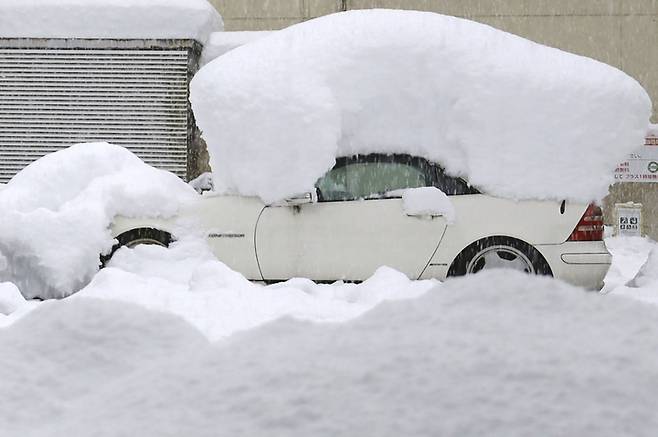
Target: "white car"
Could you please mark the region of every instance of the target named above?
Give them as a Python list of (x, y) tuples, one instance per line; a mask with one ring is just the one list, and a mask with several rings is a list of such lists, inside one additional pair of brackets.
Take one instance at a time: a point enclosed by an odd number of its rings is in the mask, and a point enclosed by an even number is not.
[[(232, 196), (204, 195), (199, 202), (169, 220), (116, 218), (112, 228), (119, 245), (154, 244), (168, 245), (175, 238), (182, 223), (189, 227), (190, 223), (202, 230), (217, 258), (249, 279), (269, 282), (301, 277), (322, 281), (346, 280), (359, 281), (366, 279), (380, 266), (392, 267), (415, 279), (436, 278), (440, 280), (492, 268), (512, 268), (533, 274), (550, 275), (576, 285), (599, 290), (612, 259), (603, 242), (603, 219), (601, 209), (593, 205), (546, 201), (513, 201), (481, 194), (461, 179), (449, 177), (438, 166), (420, 158), (403, 155), (371, 154), (338, 159), (335, 167), (317, 182), (317, 191), (273, 205), (266, 205), (257, 198)], [(437, 214), (410, 215), (404, 212), (400, 190), (434, 185), (448, 195), (456, 214), (454, 224)]]

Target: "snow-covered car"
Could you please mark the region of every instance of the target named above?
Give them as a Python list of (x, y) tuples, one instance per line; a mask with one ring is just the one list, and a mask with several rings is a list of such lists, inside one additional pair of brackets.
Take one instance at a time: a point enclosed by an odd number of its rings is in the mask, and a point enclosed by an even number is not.
[[(601, 209), (593, 205), (548, 201), (516, 201), (498, 198), (480, 193), (461, 179), (447, 176), (440, 167), (421, 158), (404, 155), (373, 154), (339, 158), (334, 168), (317, 182), (316, 191), (269, 206), (256, 197), (225, 196), (209, 193), (172, 219), (131, 219), (119, 217), (113, 222), (112, 231), (119, 243), (114, 247), (147, 244), (169, 245), (183, 229), (201, 230), (217, 258), (249, 279), (271, 281), (300, 277), (321, 281), (349, 280), (358, 281), (368, 278), (380, 266), (390, 266), (413, 278), (432, 278), (443, 279), (488, 269), (505, 267), (536, 274), (549, 275), (586, 288), (599, 288), (612, 260), (603, 241), (603, 219)], [(405, 193), (420, 187), (435, 187), (448, 194), (455, 219), (440, 211), (408, 211), (403, 203)]]

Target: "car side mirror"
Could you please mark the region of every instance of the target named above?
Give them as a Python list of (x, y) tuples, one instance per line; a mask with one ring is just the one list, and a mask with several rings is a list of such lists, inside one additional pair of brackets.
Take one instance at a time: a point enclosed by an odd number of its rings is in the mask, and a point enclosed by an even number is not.
[(315, 190), (313, 191), (297, 195), (284, 199), (283, 204), (289, 206), (297, 206), (306, 204), (317, 203), (318, 199), (317, 191)]

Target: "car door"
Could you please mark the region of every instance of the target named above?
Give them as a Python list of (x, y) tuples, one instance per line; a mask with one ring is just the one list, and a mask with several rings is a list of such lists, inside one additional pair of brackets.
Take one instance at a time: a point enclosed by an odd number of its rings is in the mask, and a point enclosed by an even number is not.
[(205, 234), (210, 248), (218, 259), (232, 269), (252, 280), (261, 280), (260, 270), (256, 261), (255, 246), (254, 242), (256, 223), (261, 212), (265, 206), (260, 199), (253, 197), (227, 196), (207, 194), (202, 200), (194, 205), (192, 210), (181, 214), (179, 225), (191, 229), (200, 229)]
[(262, 277), (267, 280), (279, 280), (294, 277), (302, 277), (326, 281), (341, 279), (350, 280), (363, 280), (371, 276), (378, 267), (387, 266), (397, 269), (411, 278), (418, 278), (425, 268), (441, 239), (446, 227), (446, 219), (435, 216), (407, 216), (403, 209), (400, 189), (432, 185), (432, 169), (425, 161), (405, 156), (366, 155), (358, 157), (340, 159), (332, 170), (317, 183), (319, 202), (293, 206), (268, 206), (263, 211), (256, 228), (256, 250)]

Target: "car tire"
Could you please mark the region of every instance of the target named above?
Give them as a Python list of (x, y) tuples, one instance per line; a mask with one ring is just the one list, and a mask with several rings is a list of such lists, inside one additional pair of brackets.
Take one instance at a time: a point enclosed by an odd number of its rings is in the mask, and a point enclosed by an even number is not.
[(116, 251), (121, 247), (125, 246), (131, 248), (142, 244), (153, 245), (158, 245), (167, 248), (173, 239), (170, 233), (160, 230), (152, 228), (140, 228), (125, 232), (116, 237), (118, 243), (113, 246), (109, 254), (101, 256), (101, 264), (104, 268)]
[(447, 277), (460, 276), (494, 268), (509, 268), (531, 274), (553, 276), (552, 270), (545, 259), (538, 250), (523, 241), (508, 237), (495, 236), (479, 240), (468, 246), (455, 258), (448, 271)]

